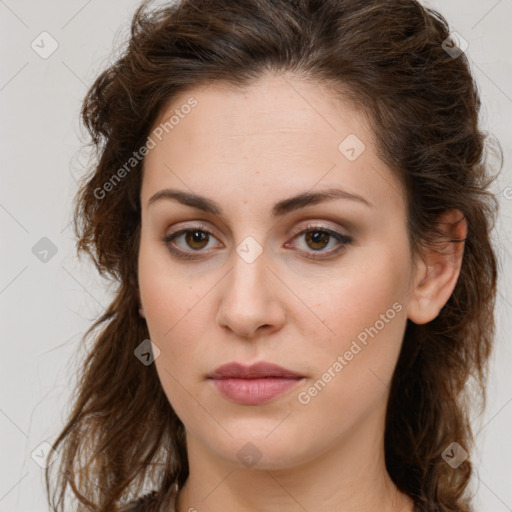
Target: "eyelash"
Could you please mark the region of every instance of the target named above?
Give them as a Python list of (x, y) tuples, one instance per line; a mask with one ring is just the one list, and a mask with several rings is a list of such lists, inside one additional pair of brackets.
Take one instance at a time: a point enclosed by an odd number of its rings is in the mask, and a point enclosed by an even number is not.
[[(340, 252), (347, 246), (353, 242), (352, 238), (348, 236), (324, 227), (315, 225), (308, 225), (306, 228), (295, 234), (292, 239), (311, 232), (317, 232), (324, 233), (338, 241), (340, 245), (339, 248), (328, 251), (321, 250), (312, 252), (317, 255), (305, 255), (306, 258), (314, 260), (322, 259), (326, 259)], [(162, 240), (170, 252), (179, 258), (187, 260), (201, 258), (202, 256), (193, 255), (193, 253), (181, 250), (172, 245), (174, 239), (186, 233), (199, 231), (214, 236), (205, 226), (199, 225), (180, 230), (165, 236)], [(201, 250), (197, 250), (196, 253), (201, 252)], [(302, 250), (300, 252), (305, 253)]]

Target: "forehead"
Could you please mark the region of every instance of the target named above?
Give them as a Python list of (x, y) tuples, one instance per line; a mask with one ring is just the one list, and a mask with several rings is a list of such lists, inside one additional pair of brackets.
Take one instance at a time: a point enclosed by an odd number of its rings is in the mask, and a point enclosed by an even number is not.
[[(181, 132), (182, 136), (194, 137), (194, 142), (200, 143), (202, 138), (206, 143), (215, 136), (230, 137), (234, 143), (239, 139), (245, 138), (248, 143), (266, 137), (272, 140), (274, 134), (293, 136), (294, 135), (306, 137), (318, 134), (337, 133), (335, 139), (339, 137), (348, 126), (358, 132), (358, 136), (370, 143), (374, 136), (369, 128), (363, 109), (357, 107), (353, 101), (336, 99), (333, 93), (321, 84), (286, 75), (268, 74), (242, 88), (220, 82), (214, 82), (204, 87), (200, 87), (183, 92), (172, 100), (153, 127), (163, 126), (173, 116), (173, 126), (166, 131)], [(187, 105), (194, 99), (196, 106), (189, 109)]]
[[(225, 84), (217, 83), (183, 92), (165, 109), (153, 127), (152, 134), (158, 129), (158, 137), (152, 136), (156, 144), (145, 157), (143, 187), (141, 197), (143, 205), (151, 195), (163, 187), (181, 187), (198, 194), (209, 196), (214, 192), (220, 197), (241, 191), (270, 194), (275, 191), (279, 198), (310, 189), (316, 184), (330, 186), (338, 184), (349, 190), (365, 192), (370, 201), (382, 194), (382, 187), (396, 179), (377, 157), (373, 133), (364, 112), (353, 102), (336, 98), (325, 87), (288, 76), (269, 75), (242, 89), (236, 89)], [(395, 191), (400, 186), (394, 183)]]

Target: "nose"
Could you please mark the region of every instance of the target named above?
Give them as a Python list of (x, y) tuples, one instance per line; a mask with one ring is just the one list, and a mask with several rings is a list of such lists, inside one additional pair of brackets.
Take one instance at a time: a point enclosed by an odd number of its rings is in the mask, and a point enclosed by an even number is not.
[(233, 266), (223, 283), (220, 305), (217, 317), (217, 322), (221, 327), (229, 329), (240, 337), (250, 338), (266, 332), (267, 334), (278, 330), (284, 325), (286, 314), (279, 290), (283, 285), (268, 266), (264, 252), (254, 261), (250, 263), (242, 258), (238, 253), (234, 252), (233, 257)]

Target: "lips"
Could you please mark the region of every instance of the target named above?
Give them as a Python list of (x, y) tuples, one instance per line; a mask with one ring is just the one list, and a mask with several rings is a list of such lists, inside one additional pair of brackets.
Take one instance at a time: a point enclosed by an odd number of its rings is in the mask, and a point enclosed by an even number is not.
[(294, 388), (304, 379), (302, 375), (272, 363), (260, 362), (250, 366), (245, 366), (238, 363), (229, 363), (218, 368), (208, 376), (214, 387), (224, 398), (241, 405), (260, 405), (269, 402)]
[(267, 362), (260, 362), (249, 366), (245, 366), (239, 363), (233, 362), (218, 367), (215, 371), (208, 375), (208, 378), (217, 379), (233, 378), (242, 379), (256, 379), (273, 377), (278, 378), (288, 378), (293, 379), (305, 377), (304, 376), (275, 364)]

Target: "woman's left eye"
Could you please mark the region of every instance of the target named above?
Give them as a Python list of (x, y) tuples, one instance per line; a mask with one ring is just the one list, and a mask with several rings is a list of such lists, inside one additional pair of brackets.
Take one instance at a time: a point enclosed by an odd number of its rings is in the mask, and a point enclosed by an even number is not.
[[(299, 238), (305, 234), (304, 242), (311, 251), (307, 249), (298, 249), (303, 253), (310, 253), (305, 258), (318, 259), (328, 257), (338, 252), (353, 241), (351, 237), (323, 227), (317, 226), (309, 226), (295, 235), (293, 239)], [(201, 254), (196, 256), (191, 253), (196, 252), (201, 252), (208, 244), (210, 237), (215, 237), (206, 228), (199, 226), (194, 228), (184, 229), (177, 231), (166, 236), (163, 240), (169, 251), (178, 257), (184, 259), (201, 258)], [(181, 240), (194, 251), (188, 251), (180, 247), (174, 240)], [(333, 240), (335, 248), (328, 250), (324, 250)], [(289, 241), (285, 245), (286, 249), (292, 246)]]
[[(304, 256), (311, 259), (319, 259), (327, 257), (337, 253), (352, 242), (352, 238), (348, 236), (324, 227), (316, 226), (311, 226), (306, 229), (299, 232), (293, 239), (305, 235), (304, 241), (308, 248), (313, 250), (313, 254)], [(328, 246), (330, 242), (334, 242), (334, 249), (324, 250)], [(289, 242), (284, 247), (290, 247)], [(310, 252), (307, 250), (301, 250), (301, 252)]]

